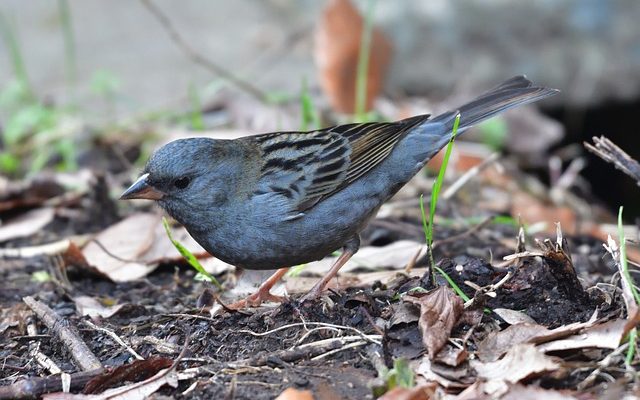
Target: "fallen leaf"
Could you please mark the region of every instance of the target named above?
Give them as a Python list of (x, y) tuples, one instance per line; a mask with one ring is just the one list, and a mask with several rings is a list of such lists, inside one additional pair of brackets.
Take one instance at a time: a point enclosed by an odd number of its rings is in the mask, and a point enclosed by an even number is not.
[[(119, 282), (134, 280), (145, 276), (156, 268), (160, 262), (181, 261), (182, 257), (175, 248), (166, 235), (159, 215), (148, 213), (139, 213), (130, 216), (101, 232), (88, 244), (83, 248), (83, 254), (89, 264), (95, 267), (114, 281)], [(183, 227), (173, 229), (173, 237), (181, 243), (197, 257), (210, 257), (205, 250), (192, 239)], [(218, 273), (225, 268), (232, 268), (227, 264), (220, 261), (210, 263), (204, 262), (203, 265), (209, 273)]]
[(501, 331), (489, 333), (485, 339), (478, 344), (477, 355), (482, 361), (489, 362), (494, 361), (498, 359), (513, 346), (520, 343), (526, 343), (531, 339), (548, 333), (549, 329), (539, 324), (519, 323), (510, 326)]
[(495, 313), (507, 323), (513, 325), (521, 323), (536, 324), (535, 320), (529, 316), (521, 312), (509, 309), (501, 308), (496, 308), (492, 310)]
[[(331, 0), (325, 9), (315, 32), (315, 41), (314, 56), (320, 75), (320, 83), (332, 106), (336, 111), (352, 114), (355, 110), (355, 99), (357, 68), (359, 58), (361, 38), (364, 25), (363, 18), (349, 0)], [(366, 110), (372, 109), (373, 102), (383, 88), (385, 74), (391, 58), (392, 46), (381, 30), (374, 27), (372, 32), (367, 77)]]
[(31, 210), (5, 222), (0, 227), (0, 242), (30, 236), (38, 232), (53, 220), (56, 211), (51, 207), (44, 207)]
[(450, 344), (446, 344), (438, 353), (434, 361), (453, 367), (456, 367), (466, 360), (468, 356), (467, 350), (463, 347), (457, 347)]
[(116, 386), (124, 382), (137, 382), (149, 378), (163, 369), (168, 368), (172, 365), (173, 361), (171, 359), (163, 357), (153, 357), (143, 360), (136, 360), (129, 364), (122, 365), (112, 369), (90, 380), (85, 386), (83, 390), (83, 394), (88, 394), (101, 393), (108, 389)]
[(449, 288), (445, 286), (441, 286), (436, 289), (420, 297), (406, 295), (403, 300), (420, 306), (420, 313), (419, 326), (422, 336), (424, 345), (427, 349), (430, 360), (434, 358), (449, 338), (452, 329), (458, 320), (464, 309), (464, 305), (461, 299)]
[[(424, 245), (418, 242), (409, 240), (399, 240), (384, 246), (363, 246), (340, 270), (341, 273), (353, 271), (378, 271), (382, 269), (403, 269), (411, 259)], [(321, 276), (332, 266), (338, 257), (331, 256), (309, 264), (304, 269), (305, 273), (316, 273)]]
[(420, 361), (419, 365), (415, 368), (415, 372), (429, 382), (436, 382), (442, 387), (450, 391), (458, 391), (466, 388), (474, 381), (468, 363), (464, 363), (457, 367), (452, 367), (440, 364), (434, 361), (433, 362), (427, 357), (423, 357)]
[(490, 333), (483, 341), (478, 344), (477, 356), (483, 361), (495, 361), (516, 344), (523, 343), (541, 344), (564, 338), (596, 325), (595, 313), (589, 321), (569, 324), (550, 330), (542, 325), (525, 323), (516, 324), (512, 325), (501, 331)]
[(294, 388), (286, 388), (275, 400), (314, 400), (313, 396), (311, 392), (307, 390), (298, 390)]
[(547, 352), (574, 349), (589, 348), (596, 348), (615, 349), (619, 347), (621, 341), (626, 334), (625, 329), (627, 321), (623, 319), (618, 319), (592, 326), (577, 334), (562, 339), (544, 343), (537, 347), (542, 351)]
[(380, 400), (427, 400), (435, 398), (435, 393), (437, 386), (436, 382), (431, 382), (424, 385), (417, 386), (412, 388), (397, 387), (392, 389), (387, 392), (382, 396), (377, 399)]
[(504, 400), (537, 400), (541, 399), (550, 400), (574, 400), (579, 398), (569, 395), (566, 391), (548, 390), (531, 385), (527, 386), (520, 384), (515, 385), (510, 385), (507, 392), (499, 399)]
[(160, 371), (152, 377), (146, 380), (107, 390), (99, 394), (86, 394), (56, 393), (44, 394), (42, 398), (46, 400), (90, 400), (107, 399), (134, 400), (141, 400), (146, 399), (165, 385), (168, 385), (175, 388), (178, 384), (178, 374), (173, 370), (169, 370), (165, 369)]
[(73, 298), (73, 300), (79, 313), (84, 316), (88, 316), (93, 319), (98, 317), (105, 318), (109, 318), (117, 313), (125, 304), (121, 304), (108, 307), (103, 305), (99, 301), (92, 297), (86, 296), (79, 296)]
[(478, 377), (487, 380), (484, 388), (486, 392), (492, 395), (498, 396), (504, 393), (508, 390), (508, 384), (515, 384), (528, 377), (544, 372), (557, 370), (560, 366), (556, 359), (545, 355), (532, 344), (518, 344), (511, 348), (502, 359), (492, 362), (485, 363), (475, 360), (470, 360), (470, 364), (476, 372)]

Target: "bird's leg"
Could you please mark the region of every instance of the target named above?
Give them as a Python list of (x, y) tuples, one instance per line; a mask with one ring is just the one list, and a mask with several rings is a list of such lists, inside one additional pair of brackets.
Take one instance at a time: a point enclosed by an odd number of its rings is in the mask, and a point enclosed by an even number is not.
[(342, 254), (340, 256), (321, 280), (317, 282), (311, 290), (299, 300), (302, 302), (316, 298), (320, 295), (329, 281), (335, 277), (342, 266), (358, 251), (360, 244), (360, 239), (359, 235), (357, 235), (344, 245)]
[(248, 307), (259, 307), (263, 301), (283, 302), (285, 298), (281, 296), (277, 296), (270, 293), (271, 288), (286, 274), (288, 268), (280, 268), (263, 283), (260, 286), (257, 292), (244, 299), (226, 306), (229, 309), (236, 310)]

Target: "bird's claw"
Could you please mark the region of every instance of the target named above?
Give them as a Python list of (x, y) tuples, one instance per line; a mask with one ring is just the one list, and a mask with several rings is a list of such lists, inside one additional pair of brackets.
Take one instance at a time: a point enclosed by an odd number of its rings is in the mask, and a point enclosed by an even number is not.
[(272, 302), (281, 303), (287, 299), (283, 296), (272, 295), (269, 291), (264, 291), (258, 290), (257, 292), (243, 299), (231, 304), (224, 306), (228, 309), (233, 310), (240, 310), (246, 308), (256, 308), (260, 306), (263, 302)]

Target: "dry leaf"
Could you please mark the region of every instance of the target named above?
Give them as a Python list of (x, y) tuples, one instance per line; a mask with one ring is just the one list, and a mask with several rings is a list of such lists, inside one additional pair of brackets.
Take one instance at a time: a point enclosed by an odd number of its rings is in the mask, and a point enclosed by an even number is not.
[(30, 236), (38, 232), (53, 220), (55, 213), (54, 209), (50, 207), (45, 207), (31, 210), (5, 222), (0, 227), (0, 242), (8, 241), (8, 240)]
[[(404, 240), (398, 240), (384, 246), (363, 246), (340, 270), (341, 273), (348, 272), (356, 270), (361, 271), (378, 271), (384, 269), (403, 269), (415, 254), (419, 250), (425, 245), (416, 241)], [(316, 273), (323, 276), (338, 258), (333, 256), (311, 263), (309, 263), (305, 269), (305, 273)]]
[(445, 286), (441, 286), (436, 289), (420, 297), (412, 296), (405, 296), (403, 300), (420, 306), (420, 313), (419, 326), (422, 336), (424, 345), (427, 349), (430, 360), (434, 358), (449, 338), (452, 329), (458, 320), (464, 309), (464, 305), (461, 299), (449, 288)]
[[(157, 264), (161, 262), (182, 260), (181, 256), (167, 237), (158, 215), (149, 213), (139, 213), (131, 216), (111, 226), (102, 232), (83, 249), (83, 254), (89, 264), (95, 267), (114, 281), (119, 282), (134, 280), (145, 276), (156, 268)], [(198, 257), (209, 256), (188, 234), (183, 227), (173, 229), (172, 236)], [(223, 267), (230, 268), (228, 264), (220, 262), (212, 262), (211, 265), (203, 264), (206, 270), (214, 269), (217, 274)]]
[(542, 325), (524, 323), (512, 325), (501, 331), (490, 333), (483, 341), (478, 344), (477, 356), (483, 361), (494, 361), (516, 344), (523, 343), (542, 344), (570, 336), (596, 325), (596, 313), (586, 322), (579, 322), (566, 325), (550, 330)]
[(417, 386), (412, 388), (397, 387), (388, 391), (382, 396), (377, 399), (380, 400), (427, 400), (434, 398), (437, 385), (434, 381), (424, 385)]
[(105, 318), (109, 318), (118, 312), (124, 305), (124, 304), (115, 305), (110, 307), (105, 306), (93, 297), (85, 296), (79, 296), (73, 298), (73, 300), (79, 313), (84, 316), (88, 316), (93, 319), (98, 317)]
[(626, 334), (625, 329), (627, 321), (622, 319), (617, 319), (605, 323), (592, 326), (577, 334), (558, 340), (545, 343), (538, 346), (541, 351), (547, 352), (563, 350), (586, 348), (596, 348), (615, 349), (619, 347), (621, 341)]
[(519, 384), (510, 386), (507, 393), (500, 398), (502, 400), (537, 400), (541, 399), (548, 400), (574, 400), (578, 398), (564, 393), (560, 391), (543, 389), (532, 385), (527, 386)]
[(313, 396), (311, 392), (307, 390), (298, 390), (294, 388), (288, 388), (280, 394), (275, 400), (314, 400)]
[(94, 394), (84, 395), (86, 394), (56, 393), (44, 394), (42, 398), (46, 400), (88, 400), (109, 399), (132, 400), (141, 400), (146, 399), (166, 384), (175, 388), (178, 386), (178, 376), (175, 370), (169, 370), (165, 369), (160, 371), (152, 377), (143, 381), (134, 383), (119, 387), (107, 390), (100, 394)]
[(483, 341), (478, 344), (477, 355), (481, 360), (487, 362), (496, 360), (499, 358), (513, 346), (520, 343), (526, 343), (533, 338), (542, 336), (548, 333), (550, 329), (538, 324), (520, 323), (512, 325), (501, 331), (497, 332), (491, 332)]
[(486, 379), (485, 392), (494, 395), (498, 395), (504, 393), (508, 388), (508, 384), (514, 384), (530, 376), (547, 371), (554, 371), (560, 367), (559, 363), (553, 358), (545, 355), (532, 344), (518, 344), (510, 349), (502, 359), (494, 362), (485, 363), (475, 360), (470, 360), (470, 364), (475, 370), (479, 378)]
[[(316, 30), (315, 53), (315, 60), (320, 73), (320, 82), (332, 106), (336, 111), (352, 114), (355, 110), (355, 95), (357, 68), (360, 50), (360, 45), (364, 21), (358, 11), (349, 0), (331, 0), (325, 9)], [(372, 32), (367, 79), (366, 111), (373, 107), (373, 102), (383, 88), (385, 74), (390, 61), (392, 47), (381, 30), (374, 27)]]
[(503, 308), (496, 308), (492, 310), (508, 324), (513, 325), (521, 323), (536, 324), (536, 321), (528, 315), (521, 312), (509, 309)]

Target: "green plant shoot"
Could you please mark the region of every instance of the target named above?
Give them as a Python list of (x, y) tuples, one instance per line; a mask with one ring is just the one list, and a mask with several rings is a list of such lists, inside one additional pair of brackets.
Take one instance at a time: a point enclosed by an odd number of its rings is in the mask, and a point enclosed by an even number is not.
[(178, 251), (193, 268), (202, 276), (207, 280), (211, 282), (217, 287), (222, 290), (222, 286), (215, 277), (206, 271), (195, 256), (185, 247), (183, 245), (173, 238), (171, 232), (167, 219), (163, 216), (162, 222), (168, 237), (174, 246)]
[[(622, 205), (619, 209), (618, 222), (618, 226), (620, 259), (620, 263), (622, 271), (622, 279), (625, 280), (631, 291), (636, 305), (640, 304), (640, 296), (634, 285), (634, 282), (628, 270), (628, 263), (626, 255), (626, 240), (624, 232), (624, 227), (622, 218), (623, 210)], [(637, 335), (637, 328), (634, 327), (628, 334), (628, 340), (629, 346), (626, 353), (625, 362), (627, 366), (631, 366), (635, 355)]]
[(356, 73), (355, 113), (356, 122), (365, 122), (367, 118), (366, 102), (367, 98), (368, 74), (372, 33), (373, 27), (373, 18), (375, 6), (375, 0), (368, 0), (367, 7), (363, 29), (361, 37), (358, 61)]

